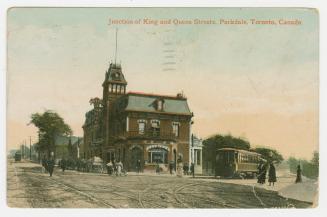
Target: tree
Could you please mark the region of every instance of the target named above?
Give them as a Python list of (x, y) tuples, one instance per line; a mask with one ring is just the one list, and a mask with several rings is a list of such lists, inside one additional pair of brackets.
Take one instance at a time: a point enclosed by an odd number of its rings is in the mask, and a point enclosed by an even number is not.
[(297, 167), (300, 163), (301, 162), (297, 159), (293, 157), (289, 157), (287, 161), (287, 162), (289, 166), (290, 172), (292, 173), (296, 173), (297, 169)]
[(246, 150), (250, 149), (250, 143), (247, 141), (243, 139), (231, 136), (232, 135), (221, 135), (217, 134), (217, 135), (212, 136), (207, 139), (203, 141), (203, 145), (208, 147), (210, 146), (214, 146), (215, 149), (222, 148), (234, 148)]
[(216, 160), (216, 150), (222, 148), (233, 148), (247, 150), (250, 148), (250, 143), (247, 141), (243, 139), (231, 136), (232, 135), (221, 135), (217, 134), (217, 135), (212, 136), (207, 139), (203, 141), (203, 164), (205, 168), (209, 170), (213, 170), (215, 168)]
[(38, 142), (36, 147), (38, 152), (45, 152), (49, 158), (50, 154), (50, 153), (55, 151), (55, 140), (57, 136), (67, 136), (72, 134), (72, 131), (70, 127), (64, 122), (63, 118), (59, 116), (60, 115), (55, 112), (50, 110), (46, 110), (45, 112), (41, 114), (39, 113), (35, 113), (31, 115), (31, 119), (30, 124), (32, 124), (36, 127), (38, 128), (39, 138), (39, 142)]
[(262, 155), (261, 156), (269, 162), (281, 163), (283, 161), (283, 157), (277, 150), (265, 147), (258, 147), (252, 150), (258, 153)]
[(290, 167), (290, 171), (293, 173), (296, 173), (296, 168), (299, 164), (301, 166), (303, 175), (309, 178), (317, 178), (319, 175), (319, 153), (316, 151), (315, 151), (311, 160), (309, 161), (302, 159), (297, 159), (293, 157), (291, 157), (288, 159), (288, 163)]

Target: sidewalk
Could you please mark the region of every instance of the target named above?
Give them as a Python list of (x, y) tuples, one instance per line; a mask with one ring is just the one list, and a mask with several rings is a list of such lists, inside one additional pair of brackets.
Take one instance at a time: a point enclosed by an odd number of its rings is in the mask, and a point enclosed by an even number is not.
[(236, 184), (243, 185), (253, 186), (259, 188), (263, 188), (267, 190), (274, 191), (278, 192), (278, 194), (284, 197), (298, 200), (303, 201), (310, 202), (316, 205), (318, 204), (318, 181), (304, 177), (302, 177), (303, 182), (295, 184), (296, 175), (288, 172), (282, 171), (277, 171), (277, 181), (273, 186), (269, 186), (269, 183), (267, 182), (264, 184), (259, 184), (256, 179), (214, 179), (219, 182)]

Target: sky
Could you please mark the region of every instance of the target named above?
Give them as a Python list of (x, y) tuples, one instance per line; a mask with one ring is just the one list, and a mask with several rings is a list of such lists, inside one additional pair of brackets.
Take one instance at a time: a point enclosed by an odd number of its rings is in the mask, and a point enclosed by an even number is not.
[[(17, 147), (25, 140), (29, 143), (29, 135), (35, 143), (37, 136), (37, 129), (28, 124), (32, 113), (44, 111), (48, 109), (57, 111), (73, 129), (75, 135), (83, 136), (82, 127), (86, 112), (92, 108), (88, 100), (93, 97), (102, 97), (102, 83), (110, 62), (115, 60), (115, 32), (118, 27), (117, 62), (121, 62), (124, 75), (128, 83), (128, 91), (174, 95), (182, 91), (187, 97), (190, 108), (194, 114), (193, 132), (204, 139), (215, 134), (229, 134), (247, 139), (253, 147), (264, 146), (276, 149), (282, 153), (284, 157), (292, 156), (310, 159), (314, 150), (319, 150), (318, 132), (319, 121), (318, 16), (317, 12), (310, 9), (268, 8), (101, 8), (12, 8), (8, 11), (7, 80), (7, 145), (8, 149)], [(302, 25), (189, 25), (185, 24), (177, 25), (130, 24), (108, 25), (109, 19), (126, 20), (150, 19), (155, 20), (169, 19), (188, 20), (200, 19), (205, 20), (235, 19), (242, 20), (300, 20)]]

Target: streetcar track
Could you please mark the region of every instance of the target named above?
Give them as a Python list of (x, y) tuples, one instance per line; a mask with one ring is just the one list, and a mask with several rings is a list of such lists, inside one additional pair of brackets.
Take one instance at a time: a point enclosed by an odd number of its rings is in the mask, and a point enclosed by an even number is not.
[[(240, 185), (231, 183), (199, 182), (195, 180), (179, 179), (160, 179), (163, 177), (154, 176), (150, 179), (139, 176), (127, 178), (125, 177), (117, 177), (103, 178), (106, 174), (100, 174), (98, 179), (94, 178), (94, 174), (82, 178), (82, 174), (89, 175), (86, 173), (55, 173), (54, 177), (49, 177), (44, 174), (32, 169), (28, 167), (19, 167), (18, 175), (14, 164), (14, 171), (9, 171), (18, 185), (23, 183), (28, 195), (33, 192), (37, 197), (25, 197), (21, 195), (14, 196), (11, 198), (26, 198), (33, 207), (42, 207), (48, 205), (52, 207), (62, 207), (66, 201), (73, 200), (89, 202), (98, 206), (112, 208), (125, 208), (129, 207), (148, 208), (165, 208), (169, 207), (180, 208), (240, 208), (271, 207), (276, 204), (278, 208), (284, 206), (291, 207), (298, 206), (298, 202), (288, 201), (288, 198), (282, 197), (278, 198), (267, 191), (259, 189), (255, 185), (245, 187)], [(15, 189), (12, 187), (6, 189), (10, 190)], [(74, 194), (80, 196), (76, 198)], [(18, 176), (20, 181), (18, 184)], [(87, 198), (87, 201), (82, 198)]]
[[(116, 208), (115, 206), (106, 202), (102, 201), (91, 195), (80, 190), (76, 188), (71, 186), (71, 185), (66, 184), (57, 180), (56, 181), (54, 177), (47, 177), (41, 176), (52, 182), (65, 187), (71, 190), (76, 193), (85, 197), (94, 202), (102, 203), (103, 204), (107, 207), (112, 208)], [(31, 178), (34, 179), (37, 179), (38, 181), (40, 180), (35, 177)], [(50, 188), (49, 188), (49, 189), (53, 190)], [(30, 178), (32, 177), (28, 177)]]
[[(203, 186), (203, 183), (191, 183), (184, 185), (174, 191), (174, 193), (176, 200), (180, 201), (182, 203), (188, 207), (189, 207), (188, 205), (181, 201), (179, 197), (178, 197), (176, 193), (178, 193), (183, 189), (186, 187), (199, 185)], [(219, 204), (223, 206), (223, 207), (234, 208), (238, 208), (232, 205), (227, 205), (225, 201), (226, 200), (221, 199), (224, 201), (222, 202), (215, 201), (216, 204)]]
[(77, 192), (82, 195), (83, 195), (92, 200), (96, 202), (99, 202), (103, 204), (108, 207), (112, 208), (116, 208), (115, 206), (111, 204), (104, 201), (100, 200), (96, 198), (90, 194), (84, 192), (68, 184), (66, 184), (62, 182), (60, 182), (54, 179), (49, 178), (49, 180), (51, 180), (68, 188), (75, 191), (76, 192)]

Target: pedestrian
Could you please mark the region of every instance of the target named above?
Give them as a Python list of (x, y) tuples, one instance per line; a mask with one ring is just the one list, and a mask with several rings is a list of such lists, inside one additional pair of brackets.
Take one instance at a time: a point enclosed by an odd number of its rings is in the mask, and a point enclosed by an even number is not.
[(258, 170), (257, 183), (262, 184), (261, 182), (262, 178), (262, 161), (260, 161), (258, 167), (257, 168)]
[(113, 169), (113, 165), (111, 161), (108, 161), (110, 162), (106, 164), (107, 168), (107, 171), (108, 175), (112, 175)]
[(271, 186), (271, 182), (274, 187), (274, 183), (277, 181), (276, 176), (276, 170), (274, 165), (272, 164), (274, 163), (271, 163), (269, 169), (268, 175), (269, 179), (268, 177), (269, 186)]
[(53, 157), (49, 157), (51, 158), (47, 161), (47, 165), (48, 169), (47, 169), (49, 173), (50, 177), (52, 177), (53, 172), (54, 168), (54, 164), (55, 164)]
[(173, 174), (173, 162), (170, 162), (169, 166), (169, 170), (171, 175)]
[(194, 178), (195, 174), (194, 173), (194, 163), (191, 163), (191, 167), (190, 168), (192, 177)]
[(62, 159), (60, 162), (60, 166), (62, 170), (62, 172), (64, 172), (66, 168), (66, 164), (67, 164), (65, 159)]
[(266, 175), (267, 169), (266, 171), (266, 166), (263, 161), (260, 161), (258, 168), (258, 181), (256, 181), (260, 184), (264, 184), (266, 179)]
[(123, 165), (121, 161), (120, 161), (116, 164), (117, 170), (117, 176), (121, 176), (123, 168)]
[(156, 164), (156, 173), (159, 174), (160, 174), (160, 166), (158, 162)]
[(267, 166), (264, 164), (262, 164), (262, 167), (261, 172), (262, 170), (261, 174), (262, 172), (261, 180), (261, 184), (263, 184), (267, 181), (266, 180)]
[(117, 172), (117, 163), (114, 159), (113, 164), (113, 173), (117, 176), (118, 175)]
[(47, 165), (47, 161), (44, 155), (41, 161), (42, 163), (42, 173), (46, 173), (47, 172), (47, 168), (46, 170), (47, 166), (46, 163)]
[(177, 161), (177, 175), (178, 177), (182, 177), (183, 175), (183, 164), (182, 159), (180, 156), (179, 159)]
[(300, 165), (298, 165), (297, 168), (297, 175), (295, 183), (299, 183), (302, 182), (302, 174), (301, 176), (302, 171)]
[(140, 173), (141, 169), (141, 161), (139, 160), (137, 160), (137, 173)]

